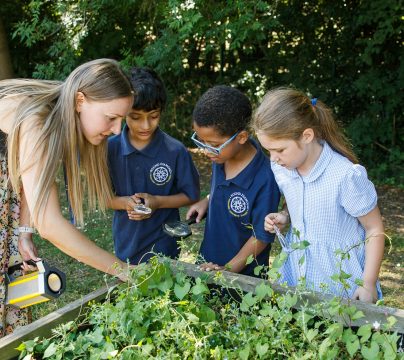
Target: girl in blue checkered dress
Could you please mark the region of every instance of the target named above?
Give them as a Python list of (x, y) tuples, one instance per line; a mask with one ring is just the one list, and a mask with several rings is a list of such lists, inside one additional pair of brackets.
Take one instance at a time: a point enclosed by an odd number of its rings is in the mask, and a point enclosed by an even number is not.
[[(252, 126), (262, 146), (271, 153), (271, 166), (280, 189), (285, 199), (284, 209), (277, 213), (268, 214), (265, 219), (265, 230), (272, 232), (284, 228), (289, 221), (291, 225), (283, 242), (284, 249), (289, 253), (286, 261), (281, 270), (281, 281), (291, 286), (297, 285), (300, 279), (305, 279), (306, 286), (310, 289), (369, 302), (373, 302), (382, 297), (378, 277), (384, 249), (384, 229), (377, 203), (377, 196), (374, 185), (369, 181), (365, 168), (360, 165), (350, 145), (333, 117), (331, 110), (323, 103), (314, 99), (310, 100), (304, 93), (288, 88), (278, 88), (268, 92), (253, 116)], [(291, 243), (307, 240), (310, 244), (307, 248), (300, 250), (291, 249)], [(330, 278), (335, 274), (345, 274), (347, 287)], [(347, 254), (341, 261), (341, 253)]]

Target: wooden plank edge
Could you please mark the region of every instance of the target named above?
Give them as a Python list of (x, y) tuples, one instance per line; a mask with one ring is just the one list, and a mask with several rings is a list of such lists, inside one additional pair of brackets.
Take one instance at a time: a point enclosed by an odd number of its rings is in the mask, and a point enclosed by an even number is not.
[[(386, 323), (387, 317), (394, 316), (398, 321), (392, 326), (392, 332), (396, 331), (401, 334), (404, 334), (404, 310), (400, 309), (383, 306), (378, 306), (360, 301), (354, 300), (341, 299), (341, 304), (354, 305), (358, 311), (363, 311), (364, 317), (351, 322), (350, 326), (359, 326), (370, 323), (371, 324), (377, 322), (381, 324)], [(283, 286), (262, 279), (226, 271), (222, 271), (225, 282), (228, 286), (242, 289), (244, 291), (254, 293), (257, 286), (263, 282), (268, 285), (270, 285), (274, 292), (279, 294), (294, 293), (296, 288)], [(212, 283), (216, 283), (214, 280), (215, 272), (205, 272), (197, 269), (196, 265), (175, 260), (165, 259), (162, 261), (169, 261), (171, 269), (175, 272), (183, 271), (188, 275), (194, 277), (208, 276), (207, 282)], [(295, 308), (298, 309), (305, 305), (312, 305), (321, 302), (329, 302), (333, 300), (334, 296), (329, 294), (311, 291), (302, 292)], [(323, 315), (346, 325), (346, 319), (328, 314)]]

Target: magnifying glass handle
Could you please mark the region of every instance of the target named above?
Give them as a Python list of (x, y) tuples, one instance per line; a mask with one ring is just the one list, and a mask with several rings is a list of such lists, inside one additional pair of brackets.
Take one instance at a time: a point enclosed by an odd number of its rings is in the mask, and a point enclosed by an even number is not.
[[(196, 218), (198, 217), (198, 213), (195, 213), (186, 221), (188, 225), (192, 225), (192, 224), (196, 223)], [(205, 219), (207, 215), (207, 213), (206, 211), (201, 220)]]

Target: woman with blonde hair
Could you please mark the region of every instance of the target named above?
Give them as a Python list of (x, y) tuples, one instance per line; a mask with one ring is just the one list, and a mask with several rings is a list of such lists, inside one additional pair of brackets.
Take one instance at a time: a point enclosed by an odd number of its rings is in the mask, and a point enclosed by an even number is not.
[[(106, 154), (108, 135), (120, 133), (122, 121), (130, 109), (133, 102), (133, 91), (128, 78), (116, 61), (108, 59), (97, 59), (83, 64), (75, 69), (63, 82), (38, 80), (14, 79), (0, 81), (0, 126), (3, 142), (3, 150), (0, 154), (1, 174), (0, 204), (2, 210), (8, 206), (15, 215), (2, 214), (0, 226), (0, 319), (0, 336), (12, 331), (12, 327), (25, 324), (24, 315), (13, 319), (11, 325), (7, 320), (7, 310), (4, 304), (5, 285), (4, 274), (15, 261), (18, 226), (22, 232), (29, 232), (36, 228), (40, 236), (46, 239), (68, 255), (101, 271), (126, 279), (126, 264), (108, 252), (102, 249), (76, 229), (62, 214), (55, 182), (57, 170), (64, 167), (69, 202), (73, 216), (78, 224), (83, 224), (83, 202), (86, 192), (90, 209), (98, 208), (104, 210), (112, 197)], [(21, 248), (26, 261), (30, 258), (36, 259), (35, 246), (27, 240)], [(22, 216), (18, 222), (19, 198), (27, 204), (26, 208), (22, 206)], [(8, 143), (5, 150), (4, 142), (6, 138)], [(14, 221), (2, 221), (11, 217)]]

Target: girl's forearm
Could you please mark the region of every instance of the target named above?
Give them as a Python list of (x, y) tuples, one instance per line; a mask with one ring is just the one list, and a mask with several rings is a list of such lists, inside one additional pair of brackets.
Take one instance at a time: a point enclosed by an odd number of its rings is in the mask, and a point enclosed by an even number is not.
[(378, 278), (379, 273), (384, 251), (384, 246), (385, 242), (384, 235), (384, 228), (378, 207), (376, 206), (372, 211), (365, 215), (358, 218), (360, 222), (363, 226), (366, 232), (365, 259), (365, 266), (363, 276), (364, 287), (369, 287), (374, 286)]
[(378, 278), (382, 260), (384, 252), (384, 247), (385, 243), (384, 234), (377, 234), (375, 235), (371, 235), (367, 237), (367, 241), (365, 247), (365, 266), (363, 276), (364, 287), (370, 286), (374, 286)]

